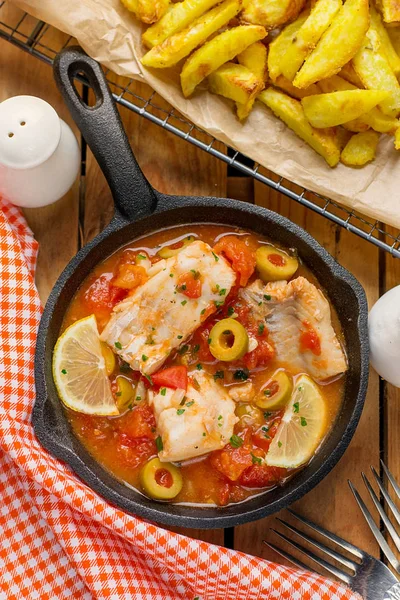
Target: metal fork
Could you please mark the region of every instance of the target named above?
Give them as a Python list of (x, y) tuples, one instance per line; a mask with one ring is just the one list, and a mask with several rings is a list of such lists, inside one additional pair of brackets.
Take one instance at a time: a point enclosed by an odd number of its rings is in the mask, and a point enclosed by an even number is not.
[[(277, 518), (288, 530), (320, 551), (326, 558), (324, 558), (307, 549), (299, 543), (274, 529), (271, 530), (283, 540), (311, 559), (318, 565), (349, 586), (353, 591), (357, 592), (366, 600), (400, 600), (400, 584), (389, 568), (380, 561), (336, 535), (324, 529), (289, 509), (289, 513), (309, 528), (347, 552), (352, 558), (348, 558), (338, 551), (330, 548), (307, 533), (301, 531), (284, 520)], [(310, 570), (306, 565), (289, 553), (274, 544), (264, 540), (265, 544), (294, 564), (304, 570)], [(350, 573), (329, 562), (326, 557), (335, 560), (341, 567), (345, 567)]]

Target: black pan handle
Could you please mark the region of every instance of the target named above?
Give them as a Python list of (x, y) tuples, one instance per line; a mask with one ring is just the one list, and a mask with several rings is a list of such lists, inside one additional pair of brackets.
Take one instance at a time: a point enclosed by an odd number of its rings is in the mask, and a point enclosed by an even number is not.
[[(99, 64), (85, 53), (79, 46), (66, 48), (57, 55), (54, 64), (54, 74), (56, 82), (74, 120), (92, 151), (109, 184), (116, 207), (124, 216), (132, 221), (149, 215), (155, 210), (157, 203), (156, 193), (142, 172), (134, 156), (103, 72)], [(85, 76), (93, 90), (96, 100), (94, 106), (88, 106), (80, 96), (73, 81), (77, 74)]]

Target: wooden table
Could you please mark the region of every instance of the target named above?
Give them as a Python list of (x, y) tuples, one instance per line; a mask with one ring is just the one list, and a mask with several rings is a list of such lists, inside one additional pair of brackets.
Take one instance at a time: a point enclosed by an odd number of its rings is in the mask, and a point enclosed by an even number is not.
[[(152, 185), (162, 192), (181, 194), (226, 196), (258, 204), (279, 212), (304, 228), (320, 242), (340, 263), (354, 274), (365, 288), (370, 306), (388, 289), (400, 282), (400, 262), (360, 239), (252, 179), (228, 174), (227, 165), (123, 108), (121, 115), (139, 163)], [(400, 461), (398, 457), (400, 430), (400, 391), (381, 382), (375, 372), (371, 372), (369, 388), (364, 411), (355, 436), (343, 459), (319, 485), (294, 506), (297, 510), (378, 557), (379, 548), (360, 514), (346, 481), (351, 478), (366, 499), (360, 471), (368, 472), (371, 464), (379, 470), (379, 457), (383, 458), (400, 482)], [(110, 220), (113, 210), (110, 192), (91, 152), (86, 150), (86, 167), (69, 193), (57, 203), (45, 208), (25, 211), (25, 215), (40, 245), (36, 282), (43, 302), (64, 266), (82, 245), (98, 233)], [(73, 128), (80, 139), (53, 80), (50, 67), (7, 43), (0, 40), (0, 101), (17, 94), (36, 95), (46, 99)], [(183, 530), (186, 534), (273, 560), (280, 559), (261, 542), (263, 538), (274, 539), (268, 528), (275, 525), (272, 517), (228, 530)]]

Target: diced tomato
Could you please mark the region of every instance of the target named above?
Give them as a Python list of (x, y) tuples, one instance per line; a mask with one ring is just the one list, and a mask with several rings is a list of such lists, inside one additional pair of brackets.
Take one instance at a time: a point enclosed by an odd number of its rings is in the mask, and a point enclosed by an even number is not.
[(275, 485), (286, 476), (287, 470), (282, 468), (269, 466), (264, 464), (262, 465), (254, 464), (247, 468), (242, 474), (239, 481), (241, 485), (250, 488), (263, 488)]
[(253, 463), (252, 453), (264, 455), (260, 450), (253, 450), (251, 442), (251, 430), (247, 428), (239, 437), (243, 439), (243, 443), (239, 448), (234, 447), (229, 443), (221, 450), (213, 452), (210, 457), (210, 461), (213, 467), (215, 468), (231, 481), (237, 481), (246, 468)]
[(146, 437), (131, 437), (125, 433), (120, 433), (118, 438), (117, 453), (117, 459), (121, 461), (125, 465), (131, 468), (135, 468), (146, 462), (150, 457), (156, 455), (157, 453), (155, 442)]
[(282, 418), (282, 412), (278, 412), (274, 417), (274, 418), (258, 429), (252, 436), (252, 440), (253, 444), (257, 446), (266, 451), (268, 451), (270, 445), (275, 435)]
[(189, 298), (195, 299), (200, 297), (202, 293), (202, 284), (200, 279), (200, 275), (198, 271), (190, 272), (181, 274), (177, 281), (177, 287), (178, 291), (185, 295)]
[(113, 286), (111, 282), (113, 275), (112, 273), (106, 273), (94, 280), (94, 281), (87, 290), (84, 296), (84, 300), (88, 308), (95, 313), (99, 313), (110, 312), (116, 304), (125, 298), (127, 294), (127, 290), (126, 290)]
[(215, 362), (215, 357), (211, 354), (208, 341), (210, 336), (210, 332), (215, 321), (209, 322), (203, 326), (197, 329), (193, 335), (191, 342), (191, 347), (199, 347), (196, 355), (199, 362)]
[(187, 389), (188, 382), (187, 367), (182, 365), (183, 366), (176, 366), (170, 367), (156, 373), (151, 376), (154, 386), (159, 387), (167, 387), (175, 389)]
[(217, 504), (220, 506), (225, 506), (229, 503), (230, 499), (230, 491), (231, 487), (229, 483), (225, 481), (226, 482), (221, 482), (218, 488), (217, 493)]
[(258, 345), (254, 350), (248, 353), (243, 357), (243, 361), (246, 366), (249, 370), (254, 369), (260, 366), (266, 365), (275, 355), (275, 351), (271, 344), (270, 344), (264, 339), (257, 339)]
[(131, 411), (128, 412), (118, 420), (118, 427), (121, 432), (132, 438), (148, 438), (153, 440), (155, 438), (156, 426), (155, 418), (151, 407), (145, 402), (143, 402)]
[(116, 287), (128, 290), (133, 290), (147, 281), (148, 277), (145, 269), (141, 266), (130, 264), (120, 264), (118, 267), (117, 274), (112, 281), (112, 285)]
[(230, 235), (229, 236), (225, 236), (214, 246), (214, 252), (218, 254), (223, 254), (230, 263), (231, 263), (232, 267), (240, 276), (239, 282), (241, 286), (245, 286), (253, 273), (255, 269), (256, 263), (255, 253), (249, 246), (243, 238)]
[(304, 321), (302, 324), (305, 329), (300, 336), (300, 347), (301, 353), (309, 349), (314, 355), (319, 356), (321, 355), (321, 341), (319, 336), (315, 329), (307, 322), (309, 321)]

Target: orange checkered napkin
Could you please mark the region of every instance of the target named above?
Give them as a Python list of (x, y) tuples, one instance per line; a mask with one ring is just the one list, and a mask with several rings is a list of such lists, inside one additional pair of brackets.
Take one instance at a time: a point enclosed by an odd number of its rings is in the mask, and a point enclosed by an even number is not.
[(0, 514), (0, 600), (62, 600), (66, 599), (165, 600), (249, 600), (253, 599), (308, 600), (360, 600), (359, 596), (341, 586), (316, 575), (290, 569), (250, 556), (176, 534), (127, 514), (111, 506), (77, 479), (67, 466), (50, 456), (37, 442), (29, 422), (35, 395), (33, 368), (36, 332), (41, 312), (39, 298), (34, 285), (34, 274), (37, 246), (18, 209), (0, 201)]

